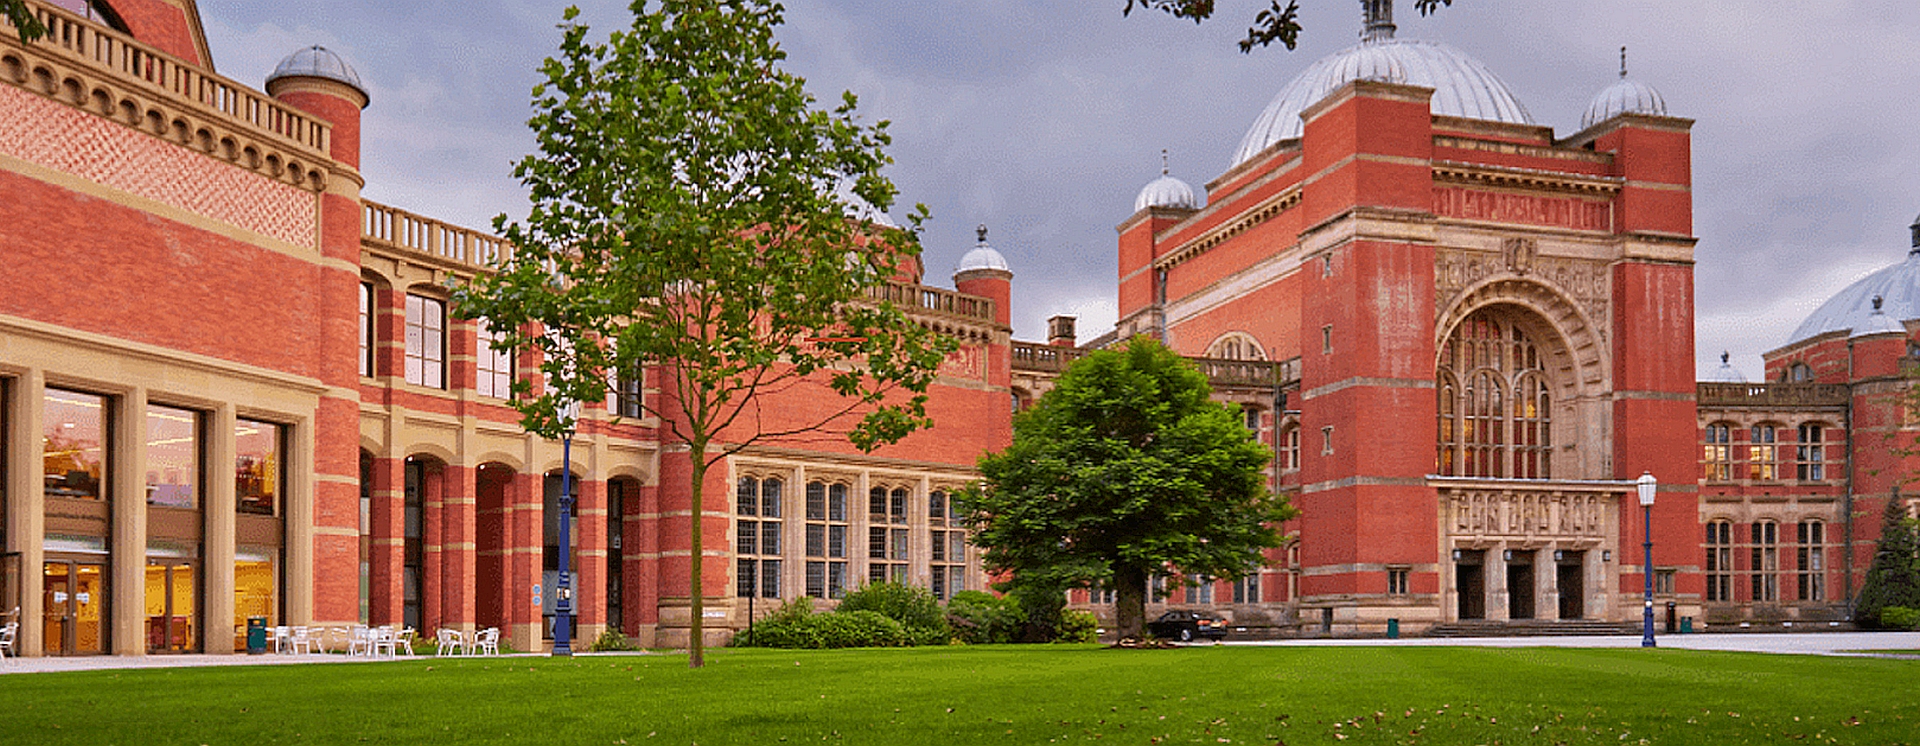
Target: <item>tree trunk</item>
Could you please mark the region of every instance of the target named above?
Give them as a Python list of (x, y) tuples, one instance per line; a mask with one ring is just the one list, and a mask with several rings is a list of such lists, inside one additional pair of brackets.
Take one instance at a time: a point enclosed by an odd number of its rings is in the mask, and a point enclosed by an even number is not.
[(1112, 580), (1115, 591), (1115, 612), (1116, 632), (1119, 639), (1143, 637), (1147, 574), (1144, 569), (1136, 567), (1115, 567)]
[(704, 667), (704, 639), (703, 536), (704, 502), (703, 498), (704, 476), (707, 470), (705, 458), (705, 443), (696, 439), (690, 444), (691, 474), (690, 497), (691, 533), (690, 542), (690, 609), (689, 668), (697, 669)]

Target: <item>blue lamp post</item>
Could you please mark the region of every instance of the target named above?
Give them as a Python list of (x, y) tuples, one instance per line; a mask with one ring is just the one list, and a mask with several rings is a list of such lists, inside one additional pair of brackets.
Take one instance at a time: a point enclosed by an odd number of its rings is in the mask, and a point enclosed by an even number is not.
[(559, 520), (559, 550), (555, 608), (553, 657), (572, 656), (571, 640), (573, 624), (573, 611), (569, 561), (571, 552), (571, 515), (573, 503), (570, 457), (571, 443), (579, 411), (579, 403), (568, 401), (561, 405), (559, 415), (565, 427), (562, 433), (563, 453), (562, 490), (558, 500)]
[(1653, 577), (1654, 573), (1651, 554), (1651, 508), (1654, 504), (1658, 481), (1648, 472), (1644, 472), (1636, 481), (1639, 503), (1642, 507), (1645, 519), (1643, 538), (1644, 557), (1643, 572), (1645, 583), (1645, 597), (1643, 617), (1643, 630), (1642, 647), (1655, 647), (1654, 626)]

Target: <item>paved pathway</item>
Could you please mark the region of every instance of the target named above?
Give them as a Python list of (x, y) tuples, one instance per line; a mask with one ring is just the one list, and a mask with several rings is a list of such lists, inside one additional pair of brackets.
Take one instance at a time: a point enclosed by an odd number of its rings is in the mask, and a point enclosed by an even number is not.
[[(1735, 651), (1786, 654), (1842, 655), (1863, 655), (1860, 651), (1877, 650), (1920, 651), (1920, 632), (1767, 633), (1711, 633), (1676, 635), (1656, 635), (1656, 645), (1663, 647), (1694, 650)], [(1232, 642), (1224, 643), (1235, 645), (1325, 645), (1329, 646), (1372, 645), (1607, 648), (1628, 648), (1641, 646), (1641, 636), (1569, 636), (1464, 638), (1340, 639), (1298, 639)]]
[[(1861, 651), (1880, 650), (1920, 651), (1920, 632), (1856, 632), (1848, 633), (1747, 633), (1664, 635), (1657, 637), (1658, 646), (1677, 649), (1823, 655), (1873, 655)], [(392, 664), (396, 659), (317, 655), (182, 655), (7, 658), (0, 666), (0, 674), (90, 670), (239, 665), (333, 664)], [(1231, 641), (1221, 644), (1247, 646), (1439, 646), (1631, 648), (1640, 646), (1640, 636), (1544, 636), (1540, 637), (1357, 639), (1298, 639), (1247, 641)], [(431, 661), (431, 655), (396, 660)]]

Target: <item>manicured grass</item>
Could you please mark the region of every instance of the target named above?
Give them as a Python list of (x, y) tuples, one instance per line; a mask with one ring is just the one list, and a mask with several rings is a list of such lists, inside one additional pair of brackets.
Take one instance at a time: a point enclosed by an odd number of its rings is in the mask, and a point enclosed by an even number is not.
[(427, 743), (676, 744), (1030, 744), (1055, 742), (1301, 744), (1609, 744), (1920, 743), (1920, 661), (1629, 649), (1517, 649), (1404, 647), (1204, 647), (1124, 652), (1088, 646), (985, 646), (855, 651), (714, 650), (705, 669), (691, 672), (680, 655), (422, 660), (361, 664), (160, 669), (0, 676), (0, 743), (62, 744)]

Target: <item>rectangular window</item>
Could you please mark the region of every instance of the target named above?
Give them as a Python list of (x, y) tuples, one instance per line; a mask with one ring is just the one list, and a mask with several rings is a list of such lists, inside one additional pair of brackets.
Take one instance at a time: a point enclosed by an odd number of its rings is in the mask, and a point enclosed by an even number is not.
[(1771, 481), (1778, 478), (1777, 462), (1776, 429), (1771, 425), (1755, 425), (1750, 430), (1749, 461), (1749, 478), (1758, 481)]
[(1824, 465), (1823, 426), (1809, 423), (1798, 426), (1798, 444), (1796, 448), (1796, 477), (1801, 481), (1824, 481)]
[(147, 426), (145, 491), (148, 504), (163, 507), (193, 509), (200, 505), (202, 478), (201, 418), (197, 412), (149, 403), (147, 410)]
[(107, 464), (108, 440), (108, 399), (103, 396), (46, 388), (43, 409), (43, 459), (46, 497), (52, 497), (99, 500), (104, 497), (104, 487), (109, 475)]
[(1233, 582), (1233, 604), (1256, 604), (1261, 602), (1261, 595), (1260, 591), (1262, 575), (1257, 572)]
[(827, 576), (826, 563), (821, 561), (807, 561), (805, 571), (806, 595), (816, 598), (825, 598), (827, 590)]
[(1656, 568), (1654, 578), (1655, 594), (1670, 596), (1674, 594), (1674, 584), (1677, 570), (1669, 568), (1660, 569)]
[(511, 349), (500, 349), (495, 346), (503, 341), (505, 335), (488, 328), (484, 321), (478, 324), (476, 347), (476, 393), (481, 396), (502, 399), (512, 398), (513, 357)]
[(445, 307), (442, 301), (411, 294), (406, 295), (405, 367), (405, 382), (436, 388), (446, 388), (445, 373), (446, 344), (445, 335)]
[(1332, 455), (1334, 451), (1333, 433), (1335, 429), (1331, 426), (1326, 426), (1322, 428), (1323, 441), (1321, 455)]
[(1331, 341), (1332, 325), (1327, 325), (1322, 327), (1322, 350), (1323, 354), (1329, 354), (1333, 351)]
[(1731, 593), (1732, 554), (1730, 521), (1713, 521), (1706, 525), (1706, 601), (1729, 602), (1733, 600)]
[(1778, 569), (1777, 524), (1770, 521), (1762, 521), (1750, 525), (1751, 543), (1751, 600), (1757, 602), (1770, 602), (1778, 600)]
[(1824, 584), (1825, 563), (1824, 548), (1824, 523), (1819, 521), (1801, 521), (1797, 527), (1796, 563), (1798, 599), (1804, 601), (1825, 601)]
[(1187, 603), (1194, 604), (1210, 605), (1214, 603), (1213, 582), (1212, 578), (1202, 575), (1191, 575), (1186, 577), (1186, 585), (1185, 592)]
[(637, 419), (644, 416), (643, 398), (644, 384), (643, 370), (639, 365), (632, 365), (616, 376), (614, 381), (613, 412), (619, 417), (627, 419)]
[(1409, 584), (1410, 568), (1389, 568), (1388, 573), (1388, 595), (1407, 595), (1409, 591)]
[(359, 287), (359, 375), (364, 376), (374, 376), (374, 342), (375, 338), (374, 293), (372, 284), (363, 282)]
[(1243, 407), (1243, 417), (1245, 429), (1257, 434), (1260, 430), (1260, 414), (1259, 410), (1251, 407)]
[(1710, 481), (1727, 481), (1732, 479), (1732, 455), (1730, 443), (1731, 428), (1726, 424), (1712, 424), (1706, 428), (1703, 457), (1705, 477)]
[(736, 596), (743, 597), (781, 598), (781, 563), (783, 544), (783, 483), (776, 478), (741, 477), (736, 484), (735, 552), (737, 556)]
[(237, 506), (238, 512), (261, 515), (278, 515), (285, 482), (282, 425), (242, 419), (235, 423), (235, 471)]
[(1300, 467), (1300, 431), (1298, 427), (1288, 429), (1282, 439), (1282, 445), (1280, 457), (1280, 466), (1283, 471), (1297, 471)]

